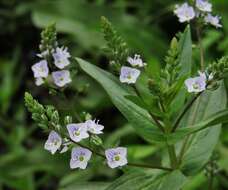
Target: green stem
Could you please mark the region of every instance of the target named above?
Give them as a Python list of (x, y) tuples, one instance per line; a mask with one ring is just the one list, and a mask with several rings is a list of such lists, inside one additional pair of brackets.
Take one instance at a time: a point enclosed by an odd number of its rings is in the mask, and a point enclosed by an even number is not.
[[(161, 166), (150, 165), (146, 164), (130, 163), (129, 164), (129, 161), (127, 165), (129, 166), (142, 168), (157, 169), (169, 171), (172, 171), (172, 168), (165, 167)], [(100, 158), (106, 159), (106, 156), (103, 154), (94, 150), (88, 146), (84, 145), (80, 143), (75, 142), (69, 138), (71, 142), (81, 147), (85, 148), (89, 150), (94, 154), (97, 154), (95, 155), (102, 157)]]
[(190, 137), (190, 135), (188, 135), (185, 139), (181, 148), (178, 160), (178, 165), (182, 164), (181, 163), (186, 150), (187, 145)]
[[(156, 125), (162, 132), (166, 132), (165, 131), (162, 125), (155, 115), (150, 111), (148, 111), (150, 115), (157, 125)], [(133, 85), (133, 87), (136, 93), (139, 97), (140, 99), (141, 97), (141, 100), (145, 103), (141, 95), (135, 85)]]
[(200, 92), (192, 98), (186, 105), (183, 110), (178, 117), (174, 124), (173, 129), (172, 127), (172, 132), (175, 132), (178, 127), (181, 120), (186, 113), (191, 107), (193, 104), (198, 98), (202, 93), (203, 92)]
[(172, 169), (176, 169), (177, 165), (178, 165), (177, 158), (175, 150), (175, 146), (173, 145), (167, 145), (169, 156)]
[(199, 44), (200, 52), (200, 59), (201, 71), (203, 72), (205, 68), (204, 59), (204, 51), (202, 42), (201, 33), (201, 29), (199, 25), (196, 27), (197, 36)]

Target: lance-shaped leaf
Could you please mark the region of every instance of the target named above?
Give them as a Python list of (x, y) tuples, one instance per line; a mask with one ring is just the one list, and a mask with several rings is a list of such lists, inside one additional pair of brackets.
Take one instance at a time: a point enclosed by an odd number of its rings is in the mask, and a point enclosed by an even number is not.
[(162, 172), (157, 172), (157, 171), (151, 174), (152, 173), (145, 173), (136, 171), (122, 176), (115, 181), (109, 186), (104, 190), (140, 190), (138, 189), (149, 190), (153, 189), (160, 190), (165, 190), (169, 189), (170, 190), (174, 190), (181, 189), (184, 184), (185, 184), (186, 180), (186, 178), (180, 171), (176, 170), (176, 171), (166, 173)]
[(88, 74), (100, 83), (105, 90), (107, 92), (111, 99), (114, 104), (125, 117), (132, 125), (139, 135), (148, 141), (151, 142), (157, 141), (158, 142), (165, 142), (165, 138), (161, 132), (155, 125), (151, 119), (149, 114), (147, 111), (126, 98), (126, 96), (133, 95), (135, 95), (134, 94), (133, 90), (126, 85), (121, 84), (116, 77), (109, 73), (81, 59), (77, 58), (76, 60), (77, 60), (81, 68)]
[(173, 144), (179, 141), (184, 137), (191, 134), (196, 133), (200, 131), (210, 127), (214, 127), (219, 124), (226, 123), (228, 122), (228, 109), (224, 109), (224, 110), (218, 112), (210, 115), (205, 119), (191, 126), (181, 128), (176, 131), (176, 132), (169, 135), (167, 135), (167, 141), (170, 143), (168, 144)]
[[(208, 161), (218, 141), (221, 129), (221, 125), (219, 121), (220, 118), (223, 123), (226, 116), (225, 113), (222, 117), (221, 114), (227, 112), (219, 112), (220, 110), (225, 109), (226, 105), (226, 91), (222, 82), (220, 86), (216, 91), (208, 91), (201, 96), (195, 103), (186, 119), (188, 121), (181, 124), (197, 124), (199, 122), (204, 125), (214, 125), (212, 127), (205, 129), (200, 132), (190, 136), (190, 140), (188, 142), (186, 152), (183, 157), (182, 166), (185, 173), (189, 175), (192, 175), (199, 171)], [(216, 116), (219, 118), (209, 121), (209, 120), (205, 122), (201, 122), (205, 118), (210, 118), (211, 114), (218, 112), (220, 113)]]

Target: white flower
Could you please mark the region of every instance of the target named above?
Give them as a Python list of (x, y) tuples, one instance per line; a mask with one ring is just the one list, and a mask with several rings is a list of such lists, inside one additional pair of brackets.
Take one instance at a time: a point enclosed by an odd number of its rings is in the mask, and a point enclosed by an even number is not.
[(95, 120), (88, 120), (84, 123), (87, 125), (87, 130), (92, 133), (95, 134), (102, 134), (103, 132), (101, 131), (105, 128), (103, 127), (105, 126), (98, 124), (98, 121), (97, 124)]
[(87, 131), (87, 125), (86, 127), (85, 123), (80, 123), (76, 124), (72, 123), (73, 124), (68, 124), (67, 127), (67, 129), (71, 139), (76, 142), (78, 142), (89, 137), (89, 135)]
[(44, 149), (48, 150), (49, 151), (53, 154), (59, 149), (62, 143), (62, 139), (60, 135), (56, 132), (52, 130), (49, 134), (47, 141), (45, 142)]
[(42, 85), (44, 83), (44, 79), (40, 77), (39, 78), (35, 78), (35, 84), (38, 86)]
[(107, 149), (105, 152), (106, 160), (107, 158), (107, 163), (110, 168), (115, 168), (117, 167), (126, 165), (128, 163), (127, 158), (127, 149), (123, 147), (119, 147), (117, 148)]
[(49, 71), (48, 64), (46, 60), (41, 60), (41, 61), (35, 64), (31, 67), (34, 74), (35, 79), (36, 78), (41, 78), (39, 77), (43, 78), (46, 78), (48, 75)]
[(205, 90), (206, 90), (206, 79), (207, 81), (206, 74), (204, 73), (200, 73), (200, 76), (192, 78), (190, 78), (185, 80), (185, 84), (187, 88), (188, 92), (201, 92)]
[(129, 83), (127, 84), (135, 83), (140, 74), (140, 70), (129, 67), (123, 66), (121, 68), (120, 77), (120, 81), (123, 83)]
[(211, 12), (212, 10), (212, 4), (210, 3), (206, 0), (196, 0), (196, 6), (200, 11), (207, 12)]
[(92, 153), (90, 150), (84, 148), (78, 147), (77, 148), (73, 148), (71, 153), (70, 168), (72, 169), (76, 168), (85, 169), (87, 166), (89, 160), (90, 160)]
[(209, 15), (205, 16), (204, 20), (206, 24), (210, 24), (216, 27), (217, 28), (219, 28), (223, 26), (219, 23), (221, 18), (222, 17), (216, 16), (212, 16), (211, 14), (207, 14)]
[(143, 62), (140, 56), (140, 55), (135, 54), (134, 57), (135, 58), (129, 57), (128, 56), (127, 61), (132, 65), (130, 66), (134, 66), (135, 68), (135, 66), (142, 67), (146, 66), (146, 63)]
[(62, 48), (57, 47), (53, 54), (52, 53), (54, 60), (54, 62), (55, 66), (59, 68), (60, 69), (62, 69), (70, 64), (69, 58), (71, 57), (69, 53), (67, 48), (61, 47)]
[(70, 72), (67, 70), (60, 70), (62, 71), (58, 71), (52, 72), (52, 77), (54, 81), (54, 82), (57, 86), (62, 87), (71, 82), (72, 81), (70, 76)]
[(179, 19), (179, 22), (183, 23), (184, 22), (188, 22), (193, 19), (194, 19), (194, 18), (196, 15), (194, 10), (193, 7), (189, 6), (188, 3), (183, 3), (185, 4), (180, 5), (182, 6), (176, 5), (176, 10), (175, 8), (174, 12)]

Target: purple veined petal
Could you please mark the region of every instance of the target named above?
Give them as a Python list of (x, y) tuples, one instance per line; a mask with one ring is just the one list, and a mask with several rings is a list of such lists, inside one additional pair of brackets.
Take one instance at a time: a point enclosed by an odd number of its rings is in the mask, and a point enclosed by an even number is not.
[(48, 76), (49, 72), (48, 64), (46, 60), (42, 60), (34, 64), (31, 68), (33, 72), (35, 78), (40, 78), (40, 77), (42, 78), (46, 78)]
[(134, 68), (123, 66), (121, 67), (120, 76), (120, 82), (125, 83), (132, 84), (130, 83), (135, 83), (140, 74), (140, 70)]
[(105, 152), (106, 160), (107, 158), (107, 163), (110, 168), (114, 168), (126, 165), (128, 163), (127, 158), (127, 149), (123, 147), (119, 147), (117, 148), (107, 149)]
[(220, 21), (221, 17), (217, 16), (213, 16), (210, 14), (208, 14), (208, 15), (204, 17), (204, 20), (206, 24), (210, 24), (216, 27), (217, 28), (221, 28), (222, 26), (220, 23)]
[(134, 58), (130, 57), (127, 58), (128, 63), (132, 66), (135, 67), (135, 66), (142, 67), (146, 66), (146, 63), (143, 62), (140, 56), (141, 55), (136, 54), (135, 53)]
[(211, 12), (212, 10), (212, 4), (210, 3), (206, 0), (196, 0), (196, 6), (200, 11), (205, 12)]
[(69, 53), (67, 48), (63, 47), (59, 48), (58, 46), (52, 54), (54, 59), (54, 63), (57, 68), (62, 69), (69, 65), (70, 63), (69, 58), (71, 57)]
[(73, 148), (71, 153), (70, 168), (72, 169), (76, 168), (85, 169), (87, 166), (89, 160), (91, 159), (92, 153), (90, 150), (80, 147), (75, 147), (77, 148)]
[(179, 18), (179, 22), (183, 23), (184, 22), (188, 22), (193, 19), (195, 18), (196, 14), (193, 7), (188, 5), (188, 3), (185, 3), (181, 5), (176, 5), (176, 7), (174, 11), (174, 14)]
[(67, 70), (60, 70), (62, 71), (58, 71), (52, 72), (52, 77), (54, 82), (56, 86), (61, 87), (62, 87), (71, 82), (72, 81), (70, 76), (70, 72)]
[(185, 80), (185, 84), (187, 88), (188, 92), (202, 92), (202, 91), (206, 90), (206, 80), (205, 76), (197, 76), (199, 77), (190, 78)]
[(71, 123), (73, 124), (68, 124), (67, 127), (68, 132), (71, 139), (72, 140), (76, 142), (80, 142), (83, 139), (85, 139), (89, 137), (89, 135), (87, 131), (87, 127), (85, 123), (77, 123), (79, 124)]
[(44, 149), (48, 150), (49, 151), (53, 154), (59, 149), (62, 143), (62, 139), (60, 135), (56, 132), (52, 130), (49, 134), (47, 141), (45, 142)]
[(87, 125), (87, 129), (90, 133), (97, 134), (101, 134), (104, 132), (102, 131), (104, 128), (104, 126), (99, 124), (97, 124), (99, 123), (95, 121), (97, 120), (88, 120), (84, 123)]

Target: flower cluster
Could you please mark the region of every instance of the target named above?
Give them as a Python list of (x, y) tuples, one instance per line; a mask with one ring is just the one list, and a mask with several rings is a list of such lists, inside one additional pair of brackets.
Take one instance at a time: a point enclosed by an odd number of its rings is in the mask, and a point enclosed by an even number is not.
[(196, 0), (194, 5), (192, 6), (187, 3), (185, 3), (181, 5), (176, 5), (176, 7), (174, 11), (174, 13), (178, 18), (180, 23), (187, 22), (188, 22), (194, 19), (195, 18), (202, 18), (204, 23), (206, 24), (210, 24), (218, 28), (223, 26), (220, 23), (220, 17), (218, 16), (214, 16), (211, 14), (212, 10), (212, 4), (207, 1), (209, 0)]
[[(69, 57), (70, 59), (70, 55), (66, 47), (57, 47), (56, 49), (52, 50), (52, 53), (51, 53), (54, 64), (57, 69), (61, 69), (62, 70), (53, 71), (51, 74), (52, 79), (54, 83), (57, 87), (63, 87), (67, 84), (71, 82), (71, 79), (69, 70), (65, 70), (64, 68), (70, 64)], [(42, 60), (32, 66), (32, 72), (33, 70), (36, 85), (38, 86), (42, 85), (45, 81), (45, 80), (49, 75), (49, 71), (47, 55), (48, 55), (47, 52), (41, 52), (43, 53), (36, 55), (41, 58), (42, 58)]]
[(140, 74), (140, 70), (139, 70), (135, 68), (131, 68), (134, 67), (138, 67), (140, 68), (146, 66), (146, 63), (143, 62), (140, 56), (140, 55), (135, 54), (134, 57), (135, 58), (129, 57), (127, 58), (127, 62), (132, 66), (133, 67), (130, 67), (126, 66), (122, 66), (120, 72), (120, 78), (119, 76), (120, 82), (130, 84), (136, 83), (137, 79), (138, 78)]
[[(63, 147), (60, 153), (64, 153), (65, 152), (69, 149), (69, 145), (73, 144), (75, 141), (75, 143), (79, 143), (80, 141), (89, 137), (92, 135), (102, 134), (103, 132), (104, 126), (99, 124), (96, 120), (87, 120), (86, 122), (82, 123), (71, 123), (66, 126), (69, 136), (70, 140), (66, 137), (63, 141), (61, 137), (56, 131), (52, 130), (49, 134), (48, 138), (45, 144), (44, 148), (49, 151), (53, 154), (62, 147)], [(86, 168), (89, 161), (92, 155), (92, 150), (82, 147), (78, 146), (80, 147), (73, 147), (71, 153), (70, 168), (73, 169), (77, 168), (84, 169)], [(105, 152), (105, 156), (107, 160), (107, 163), (110, 168), (114, 168), (123, 166), (127, 164), (127, 149), (123, 147), (116, 147), (118, 148), (107, 149)]]

